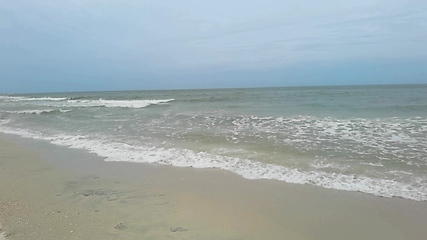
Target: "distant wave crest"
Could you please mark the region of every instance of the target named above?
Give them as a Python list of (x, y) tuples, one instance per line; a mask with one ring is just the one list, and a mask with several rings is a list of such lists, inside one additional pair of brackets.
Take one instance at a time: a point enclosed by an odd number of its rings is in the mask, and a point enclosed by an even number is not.
[(106, 107), (127, 108), (143, 108), (147, 107), (151, 105), (155, 105), (162, 104), (174, 101), (174, 99), (156, 100), (106, 100), (101, 99), (97, 100), (68, 100), (68, 104), (69, 103), (74, 107)]
[(6, 113), (19, 114), (34, 114), (38, 115), (43, 114), (55, 113), (61, 112), (59, 113), (64, 113), (72, 111), (73, 110), (56, 109), (45, 109), (41, 110), (31, 110), (13, 111), (5, 111)]
[(71, 97), (67, 98), (63, 97), (59, 98), (55, 97), (34, 97), (12, 96), (0, 96), (0, 100), (7, 102), (34, 102), (36, 105), (40, 105), (54, 107), (102, 107), (125, 108), (144, 108), (153, 105), (163, 104), (175, 101), (175, 99), (146, 100), (106, 100), (102, 99), (96, 100), (88, 100), (81, 97)]
[(68, 98), (64, 98), (46, 97), (31, 97), (13, 96), (0, 96), (0, 100), (16, 102), (21, 101), (63, 101), (68, 100)]

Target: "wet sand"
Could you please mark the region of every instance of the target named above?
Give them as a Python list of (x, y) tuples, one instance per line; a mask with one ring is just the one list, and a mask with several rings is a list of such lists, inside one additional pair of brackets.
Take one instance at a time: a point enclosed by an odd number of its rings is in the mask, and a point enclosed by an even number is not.
[(124, 162), (107, 162), (93, 154), (78, 150), (60, 147), (41, 141), (22, 139), (18, 137), (1, 134), (0, 140), (0, 238), (15, 239), (326, 239), (426, 239), (427, 203), (394, 198), (383, 198), (361, 193), (332, 190), (306, 185), (287, 184), (282, 182), (267, 180), (248, 180), (229, 172), (213, 169), (197, 169)]

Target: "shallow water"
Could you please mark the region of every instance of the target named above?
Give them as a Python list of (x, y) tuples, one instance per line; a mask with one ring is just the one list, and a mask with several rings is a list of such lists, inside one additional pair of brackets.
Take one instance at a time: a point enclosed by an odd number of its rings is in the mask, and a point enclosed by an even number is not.
[(56, 144), (85, 149), (104, 157), (109, 161), (122, 161), (145, 162), (202, 168), (218, 168), (234, 172), (244, 177), (253, 179), (266, 178), (295, 183), (311, 184), (328, 188), (363, 192), (388, 197), (394, 196), (421, 201), (427, 201), (427, 85), (394, 85), (388, 86), (305, 87), (248, 89), (102, 92), (39, 94), (12, 96), (0, 95), (0, 131), (38, 139), (44, 139)]

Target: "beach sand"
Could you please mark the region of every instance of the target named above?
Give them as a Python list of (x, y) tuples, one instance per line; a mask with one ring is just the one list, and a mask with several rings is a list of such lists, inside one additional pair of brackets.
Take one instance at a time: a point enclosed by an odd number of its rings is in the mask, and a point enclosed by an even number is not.
[(289, 184), (270, 180), (249, 180), (232, 173), (215, 169), (197, 169), (124, 162), (106, 162), (101, 158), (87, 152), (53, 145), (42, 141), (24, 139), (14, 136), (2, 134), (0, 140), (0, 239), (178, 239), (341, 239), (426, 239), (427, 203), (395, 198), (383, 198), (356, 192), (349, 192), (327, 189), (306, 185)]

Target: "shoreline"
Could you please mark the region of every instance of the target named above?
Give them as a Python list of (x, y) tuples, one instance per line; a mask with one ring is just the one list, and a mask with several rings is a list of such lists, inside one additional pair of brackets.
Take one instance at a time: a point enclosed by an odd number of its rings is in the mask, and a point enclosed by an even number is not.
[(31, 235), (33, 239), (133, 239), (144, 237), (148, 239), (351, 239), (423, 239), (427, 234), (424, 224), (427, 220), (427, 203), (395, 198), (384, 198), (357, 192), (349, 192), (306, 185), (291, 184), (272, 180), (249, 180), (232, 173), (216, 169), (205, 169), (183, 168), (139, 163), (117, 162), (106, 162), (100, 157), (84, 151), (58, 146), (39, 140), (26, 139), (6, 134), (0, 134), (0, 172), (1, 192), (0, 201), (1, 207), (0, 222), (9, 239), (25, 239)]

